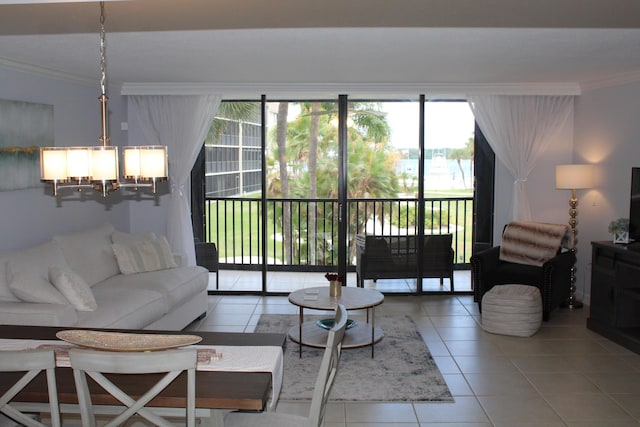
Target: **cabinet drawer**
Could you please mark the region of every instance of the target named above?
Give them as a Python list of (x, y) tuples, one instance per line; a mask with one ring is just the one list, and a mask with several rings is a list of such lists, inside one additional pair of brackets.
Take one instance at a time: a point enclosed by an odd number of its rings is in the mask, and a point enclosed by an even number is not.
[(631, 289), (640, 291), (640, 265), (635, 265), (619, 260), (616, 263), (616, 277), (617, 285), (625, 289)]
[(615, 267), (615, 258), (613, 253), (609, 251), (605, 251), (600, 249), (595, 249), (593, 252), (593, 257), (592, 262), (593, 266), (601, 267), (601, 268), (609, 270), (613, 270)]

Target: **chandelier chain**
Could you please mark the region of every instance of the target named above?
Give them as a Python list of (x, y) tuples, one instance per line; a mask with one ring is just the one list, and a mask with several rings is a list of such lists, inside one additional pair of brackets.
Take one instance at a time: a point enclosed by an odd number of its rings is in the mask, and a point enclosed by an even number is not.
[(101, 75), (100, 82), (101, 92), (103, 95), (106, 94), (106, 42), (105, 19), (105, 9), (104, 2), (101, 1), (100, 4), (100, 71)]

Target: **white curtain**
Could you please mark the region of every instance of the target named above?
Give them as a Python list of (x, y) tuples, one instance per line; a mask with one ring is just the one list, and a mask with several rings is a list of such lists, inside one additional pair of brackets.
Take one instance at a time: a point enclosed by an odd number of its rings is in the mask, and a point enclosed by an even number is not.
[(469, 104), (479, 126), (496, 155), (514, 176), (512, 220), (532, 220), (526, 183), (527, 179), (539, 156), (545, 149), (555, 134), (563, 127), (573, 108), (573, 96), (524, 96), (483, 95), (467, 97)]
[(183, 96), (170, 95), (166, 96), (132, 96), (129, 104), (138, 117), (145, 136), (150, 145), (164, 145), (168, 146), (169, 166), (170, 200), (167, 230), (167, 238), (173, 250), (186, 255), (188, 265), (196, 265), (194, 242), (188, 193), (188, 186), (191, 170), (203, 144), (221, 100), (221, 96)]

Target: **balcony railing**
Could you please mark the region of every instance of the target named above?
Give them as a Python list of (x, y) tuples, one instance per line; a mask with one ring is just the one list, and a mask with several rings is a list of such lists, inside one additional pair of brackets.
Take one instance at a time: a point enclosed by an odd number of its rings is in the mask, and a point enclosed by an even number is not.
[[(266, 255), (262, 247), (262, 200), (254, 198), (207, 198), (205, 229), (206, 240), (217, 244), (221, 266), (259, 269), (265, 256), (270, 269), (306, 271), (324, 270), (328, 266), (336, 266), (338, 262), (338, 202), (334, 199), (270, 199), (266, 201), (267, 227)], [(355, 234), (382, 235), (418, 235), (418, 199), (393, 199), (351, 199), (348, 203), (348, 262), (351, 267), (355, 262)], [(471, 255), (473, 198), (469, 197), (453, 198), (434, 198), (424, 199), (425, 215), (424, 235), (453, 233), (453, 248), (456, 254), (455, 263), (459, 265), (468, 264)]]

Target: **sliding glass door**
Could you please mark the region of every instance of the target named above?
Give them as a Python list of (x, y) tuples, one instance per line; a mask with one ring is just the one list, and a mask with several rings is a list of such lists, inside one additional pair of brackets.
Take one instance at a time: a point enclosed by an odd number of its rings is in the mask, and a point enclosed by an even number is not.
[[(268, 120), (266, 132), (267, 180), (266, 194), (267, 230), (267, 292), (289, 292), (301, 287), (326, 284), (324, 272), (337, 272), (339, 257), (338, 234), (339, 205), (338, 201), (339, 171), (338, 102), (334, 100), (316, 100), (312, 101), (288, 101), (266, 102)], [(273, 274), (277, 272), (286, 272), (287, 274)]]
[[(199, 168), (194, 168), (194, 176), (204, 175), (202, 181), (193, 181), (193, 194), (201, 185), (204, 209), (194, 206), (194, 230), (197, 237), (218, 245), (221, 270), (220, 290), (286, 293), (299, 288), (326, 284), (324, 272), (337, 272), (345, 276), (349, 286), (356, 286), (356, 236), (422, 236), (452, 233), (457, 266), (467, 267), (471, 252), (473, 201), (473, 120), (466, 102), (437, 102), (419, 98), (401, 101), (353, 99), (341, 94), (337, 99), (309, 100), (273, 100), (263, 97), (261, 102), (223, 102), (205, 144)], [(452, 291), (450, 283), (421, 278), (422, 269), (419, 263), (414, 263), (409, 270), (395, 278), (365, 280), (364, 286), (387, 292), (411, 293)]]

